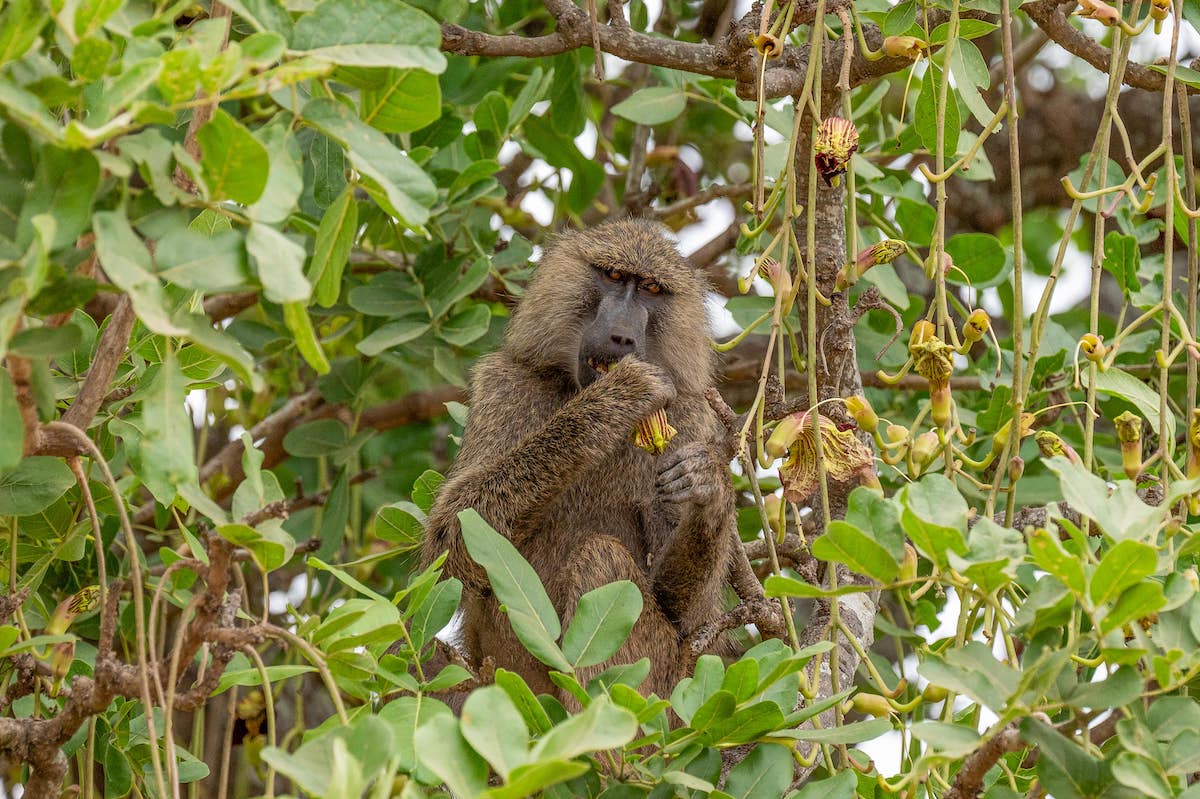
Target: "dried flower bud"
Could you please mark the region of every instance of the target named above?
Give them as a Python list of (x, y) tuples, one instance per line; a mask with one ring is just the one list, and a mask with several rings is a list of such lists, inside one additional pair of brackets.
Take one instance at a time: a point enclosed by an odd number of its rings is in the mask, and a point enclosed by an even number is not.
[(828, 185), (832, 186), (835, 178), (846, 171), (847, 165), (858, 146), (859, 135), (857, 129), (851, 121), (838, 117), (829, 117), (822, 124), (813, 145), (815, 167)]
[(925, 42), (913, 36), (889, 36), (884, 38), (882, 49), (887, 56), (897, 58), (907, 58), (911, 60), (915, 60), (920, 57), (927, 46)]
[(1047, 430), (1041, 430), (1035, 436), (1035, 440), (1043, 457), (1061, 456), (1078, 465), (1082, 464), (1081, 458), (1075, 450), (1054, 432)]
[(1025, 465), (1023, 460), (1019, 455), (1015, 455), (1010, 458), (1007, 471), (1010, 484), (1016, 483), (1023, 475)]
[(845, 398), (845, 405), (847, 410), (859, 427), (868, 433), (873, 433), (878, 429), (879, 419), (865, 396), (856, 394)]
[(908, 250), (905, 242), (894, 239), (885, 239), (861, 250), (857, 255), (854, 262), (846, 264), (839, 271), (835, 284), (835, 291), (842, 291), (856, 284), (866, 271), (874, 266), (892, 262)]
[(636, 446), (655, 455), (661, 455), (677, 431), (668, 422), (665, 409), (660, 409), (642, 420), (633, 431), (630, 441)]
[(1087, 360), (1094, 363), (1100, 364), (1108, 353), (1108, 348), (1103, 343), (1100, 337), (1094, 334), (1088, 333), (1081, 338), (1079, 344), (1079, 348), (1084, 354)]
[(1141, 471), (1142, 465), (1142, 418), (1129, 411), (1125, 411), (1113, 419), (1121, 449), (1123, 469), (1128, 478), (1135, 481)]
[(1095, 19), (1107, 26), (1114, 27), (1120, 24), (1121, 17), (1117, 9), (1101, 0), (1080, 0), (1079, 17)]
[(973, 343), (980, 340), (987, 333), (990, 328), (990, 318), (986, 311), (982, 309), (977, 309), (969, 315), (962, 328), (962, 336), (965, 340)]

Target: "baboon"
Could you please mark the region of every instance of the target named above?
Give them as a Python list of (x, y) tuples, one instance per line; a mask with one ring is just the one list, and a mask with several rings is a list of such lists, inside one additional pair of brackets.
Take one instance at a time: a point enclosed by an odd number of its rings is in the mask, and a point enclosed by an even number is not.
[[(447, 550), (446, 572), (464, 582), (461, 650), (474, 665), (491, 655), (497, 666), (521, 673), (535, 692), (556, 693), (544, 667), (521, 646), (490, 590), (485, 572), (467, 554), (456, 513), (471, 507), (511, 541), (536, 570), (566, 627), (582, 594), (619, 579), (633, 581), (643, 592), (644, 610), (615, 663), (650, 657), (652, 669), (645, 688), (666, 696), (680, 676), (679, 642), (700, 625), (718, 617), (729, 566), (734, 509), (731, 479), (717, 443), (722, 427), (703, 396), (712, 384), (716, 358), (708, 343), (703, 281), (653, 222), (624, 220), (564, 235), (546, 252), (527, 291), (508, 324), (502, 349), (478, 362), (471, 375), (469, 415), (461, 449), (432, 510), (422, 553), (425, 564)], [(664, 406), (677, 433), (662, 456), (655, 456), (629, 443), (636, 423)], [(605, 664), (581, 674), (587, 679)]]

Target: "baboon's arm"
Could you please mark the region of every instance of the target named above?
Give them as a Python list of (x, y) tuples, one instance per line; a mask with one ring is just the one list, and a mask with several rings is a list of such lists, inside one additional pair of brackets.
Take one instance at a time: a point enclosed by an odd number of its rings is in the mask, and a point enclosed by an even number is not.
[(464, 443), (452, 476), (440, 492), (430, 516), (422, 557), (427, 563), (444, 551), (449, 552), (445, 571), (475, 589), (486, 585), (486, 575), (465, 550), (457, 513), (470, 507), (519, 547), (534, 532), (541, 509), (578, 478), (582, 471), (621, 444), (639, 420), (670, 400), (670, 384), (654, 366), (626, 359), (613, 367), (610, 373), (574, 396), (526, 434), (513, 433), (528, 411), (534, 381), (530, 377), (524, 386), (506, 381), (491, 385), (483, 373), (473, 387), (473, 400)]
[(706, 443), (692, 442), (673, 453), (664, 454), (657, 482), (660, 499), (665, 502), (681, 505), (681, 519), (666, 549), (655, 561), (654, 591), (666, 615), (684, 635), (711, 619), (712, 610), (720, 607), (722, 589), (727, 577), (731, 526), (736, 525), (732, 485), (727, 467)]

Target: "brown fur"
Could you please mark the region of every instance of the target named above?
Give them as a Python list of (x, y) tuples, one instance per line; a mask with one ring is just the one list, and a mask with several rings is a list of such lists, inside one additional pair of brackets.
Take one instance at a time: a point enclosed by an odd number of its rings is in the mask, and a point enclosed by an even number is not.
[[(719, 424), (702, 395), (712, 383), (715, 359), (708, 345), (703, 283), (654, 224), (629, 220), (563, 236), (548, 252), (508, 326), (503, 349), (481, 360), (472, 373), (470, 414), (460, 453), (431, 513), (422, 556), (426, 564), (447, 550), (446, 572), (464, 582), (462, 650), (475, 665), (490, 655), (498, 666), (520, 672), (536, 692), (555, 693), (544, 667), (523, 649), (500, 610), (483, 571), (465, 551), (456, 513), (471, 506), (512, 542), (537, 571), (566, 626), (582, 593), (615, 580), (630, 579), (642, 589), (645, 608), (627, 643), (612, 661), (620, 664), (649, 656), (653, 667), (646, 688), (665, 696), (681, 675), (679, 645), (683, 637), (719, 614), (728, 567), (734, 500), (726, 464), (715, 455)], [(647, 363), (627, 358), (582, 391), (574, 377), (583, 326), (596, 301), (592, 264), (656, 279), (671, 295), (651, 323), (645, 352)], [(635, 423), (665, 403), (670, 422), (679, 432), (664, 455), (656, 458), (627, 442)], [(669, 473), (678, 494), (665, 502), (659, 472)], [(584, 679), (604, 668), (586, 669)]]

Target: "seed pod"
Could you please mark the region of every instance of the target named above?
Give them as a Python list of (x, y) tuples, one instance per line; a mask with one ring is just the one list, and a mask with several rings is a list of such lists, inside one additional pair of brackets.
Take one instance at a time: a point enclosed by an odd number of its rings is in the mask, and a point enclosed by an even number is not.
[(828, 117), (822, 124), (813, 145), (814, 162), (818, 172), (829, 186), (834, 185), (834, 179), (845, 172), (853, 153), (857, 150), (859, 137), (858, 131), (851, 121), (838, 117)]
[(1121, 449), (1123, 470), (1128, 478), (1135, 481), (1142, 469), (1142, 418), (1129, 411), (1125, 411), (1113, 419)]
[(860, 428), (868, 433), (873, 433), (878, 429), (879, 419), (864, 395), (855, 395), (845, 398), (845, 407)]
[(1010, 484), (1016, 483), (1023, 475), (1025, 465), (1023, 460), (1019, 455), (1015, 455), (1010, 458), (1007, 471)]
[(642, 420), (634, 430), (631, 436), (631, 442), (636, 446), (655, 455), (661, 455), (677, 431), (668, 423), (665, 408), (659, 410)]

